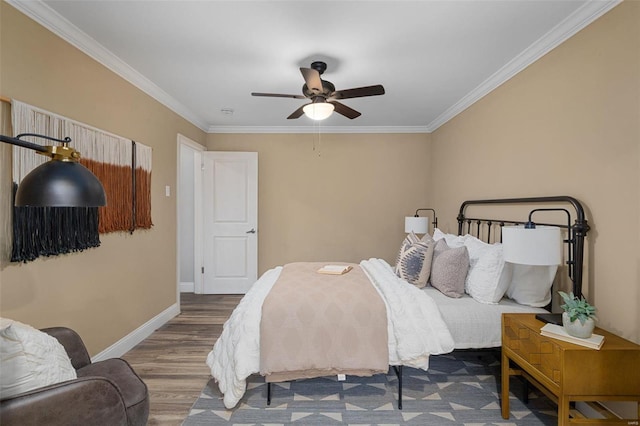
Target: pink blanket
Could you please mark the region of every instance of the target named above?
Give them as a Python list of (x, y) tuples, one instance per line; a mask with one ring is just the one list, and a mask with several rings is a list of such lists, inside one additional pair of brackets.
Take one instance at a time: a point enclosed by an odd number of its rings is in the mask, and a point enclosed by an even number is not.
[(263, 303), (260, 330), (260, 372), (268, 382), (275, 382), (340, 374), (364, 376), (387, 372), (389, 363), (386, 307), (382, 299), (359, 265), (353, 264), (353, 269), (344, 275), (324, 275), (316, 271), (327, 263), (313, 263), (305, 262), (285, 265), (280, 276)]

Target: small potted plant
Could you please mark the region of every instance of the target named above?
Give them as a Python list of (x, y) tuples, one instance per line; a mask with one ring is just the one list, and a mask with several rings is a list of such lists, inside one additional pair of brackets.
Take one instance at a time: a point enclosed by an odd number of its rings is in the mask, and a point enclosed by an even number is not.
[(560, 307), (564, 310), (563, 315), (563, 326), (565, 330), (569, 335), (580, 338), (589, 338), (592, 334), (597, 319), (595, 315), (596, 308), (589, 304), (584, 297), (578, 299), (572, 292), (568, 294), (558, 291), (564, 302)]

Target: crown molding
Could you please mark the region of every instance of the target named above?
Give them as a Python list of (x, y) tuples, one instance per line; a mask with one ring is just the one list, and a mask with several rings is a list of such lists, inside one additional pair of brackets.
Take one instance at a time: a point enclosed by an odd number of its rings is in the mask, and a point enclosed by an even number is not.
[(208, 123), (159, 87), (123, 61), (40, 0), (29, 1), (11, 0), (4, 0), (9, 4), (27, 16), (40, 24), (58, 36), (112, 71), (185, 119), (204, 131), (209, 127)]
[(239, 134), (268, 133), (296, 133), (300, 134), (304, 133), (363, 134), (415, 133), (430, 133), (425, 126), (407, 126), (403, 127), (397, 126), (357, 126), (353, 127), (337, 126), (325, 126), (313, 124), (308, 126), (210, 126), (207, 133), (214, 134)]
[(482, 83), (445, 111), (433, 121), (426, 126), (429, 132), (433, 132), (476, 102), (546, 54), (622, 2), (622, 0), (594, 0), (586, 3), (544, 35)]
[(164, 91), (158, 86), (123, 61), (107, 49), (40, 0), (27, 1), (15, 0), (4, 0), (18, 10), (129, 82), (196, 126), (207, 133), (315, 133), (319, 130), (328, 133), (426, 133), (426, 127), (322, 127), (313, 126), (309, 127), (269, 126), (264, 127), (256, 126), (215, 126), (208, 123)]
[(327, 133), (431, 133), (466, 109), (585, 27), (619, 4), (623, 0), (595, 0), (589, 1), (539, 39), (427, 125), (403, 127), (381, 126), (364, 127), (280, 126), (219, 126), (211, 125), (141, 74), (109, 51), (40, 0), (27, 1), (13, 0), (4, 0), (9, 4), (83, 52), (158, 101), (202, 130), (209, 133), (315, 133), (319, 131)]

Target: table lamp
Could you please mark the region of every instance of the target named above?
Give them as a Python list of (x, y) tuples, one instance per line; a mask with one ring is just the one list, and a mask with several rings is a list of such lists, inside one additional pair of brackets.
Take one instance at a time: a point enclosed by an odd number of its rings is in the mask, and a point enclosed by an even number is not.
[(420, 217), (418, 213), (423, 210), (427, 210), (433, 212), (434, 219), (432, 223), (435, 229), (437, 226), (437, 219), (436, 214), (434, 209), (428, 208), (422, 208), (416, 210), (414, 216), (409, 217), (405, 217), (405, 233), (409, 233), (413, 232), (416, 234), (426, 234), (428, 231), (429, 222), (427, 217)]
[[(504, 260), (511, 263), (527, 265), (544, 266), (560, 265), (562, 262), (562, 244), (561, 231), (559, 227), (551, 226), (537, 226), (530, 221), (526, 225), (514, 226), (506, 226), (502, 227), (502, 242), (503, 246)], [(561, 314), (539, 314), (535, 317), (545, 322), (550, 322), (556, 324), (562, 324)]]

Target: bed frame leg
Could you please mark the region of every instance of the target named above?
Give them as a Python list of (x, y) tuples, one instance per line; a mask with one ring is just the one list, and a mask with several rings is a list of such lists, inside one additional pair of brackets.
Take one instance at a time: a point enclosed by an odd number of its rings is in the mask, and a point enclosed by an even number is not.
[(399, 366), (392, 366), (398, 378), (398, 407), (401, 411), (402, 409), (402, 372), (403, 366), (401, 365)]
[(271, 401), (271, 382), (267, 382), (267, 405), (270, 405)]

